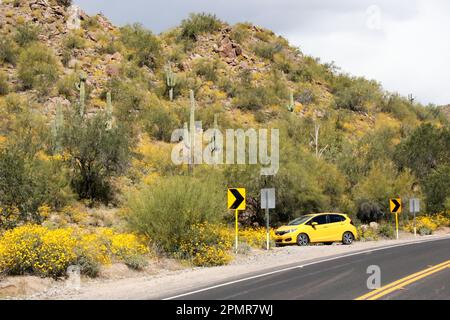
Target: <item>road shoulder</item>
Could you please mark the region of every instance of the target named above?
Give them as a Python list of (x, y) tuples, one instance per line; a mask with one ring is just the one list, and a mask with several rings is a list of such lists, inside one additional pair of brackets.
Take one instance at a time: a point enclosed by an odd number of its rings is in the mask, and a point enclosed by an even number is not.
[(125, 299), (131, 300), (146, 299), (160, 299), (174, 296), (187, 292), (214, 285), (286, 268), (291, 268), (297, 265), (314, 263), (346, 256), (360, 254), (369, 250), (382, 250), (393, 246), (410, 245), (419, 242), (432, 241), (449, 238), (450, 235), (444, 236), (431, 236), (402, 240), (384, 240), (373, 242), (357, 242), (350, 246), (337, 245), (329, 246), (289, 247), (274, 250), (268, 253), (261, 252), (248, 256), (239, 256), (231, 265), (208, 268), (190, 268), (152, 276), (146, 276), (109, 281), (90, 281), (82, 284), (81, 290), (70, 290), (63, 288), (57, 288), (28, 298), (35, 299), (106, 299), (110, 300)]

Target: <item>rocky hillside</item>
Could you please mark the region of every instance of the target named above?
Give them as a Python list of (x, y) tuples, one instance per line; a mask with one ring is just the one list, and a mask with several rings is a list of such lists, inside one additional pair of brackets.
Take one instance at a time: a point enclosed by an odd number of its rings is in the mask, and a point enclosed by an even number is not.
[[(201, 108), (210, 105), (221, 105), (225, 110), (232, 111), (230, 115), (245, 123), (266, 122), (276, 118), (290, 106), (290, 92), (294, 97), (292, 111), (300, 117), (323, 117), (341, 109), (349, 133), (354, 134), (374, 126), (379, 112), (387, 112), (383, 119), (407, 121), (412, 125), (417, 125), (416, 118), (424, 118), (425, 111), (418, 106), (409, 106), (402, 98), (395, 96), (387, 102), (380, 99), (385, 94), (377, 83), (348, 77), (338, 78), (335, 66), (322, 64), (293, 47), (284, 39), (265, 29), (247, 24), (229, 25), (221, 21), (211, 29), (195, 31), (196, 26), (184, 25), (156, 36), (138, 26), (120, 29), (114, 26), (103, 15), (89, 16), (76, 6), (66, 7), (69, 1), (43, 0), (6, 1), (0, 5), (0, 28), (4, 56), (10, 56), (0, 60), (2, 71), (9, 84), (7, 92), (16, 92), (38, 102), (40, 111), (46, 114), (54, 113), (56, 101), (62, 101), (65, 106), (76, 97), (77, 93), (71, 82), (76, 83), (80, 71), (86, 74), (90, 100), (88, 111), (104, 107), (105, 90), (113, 90), (113, 100), (120, 99), (120, 89), (111, 86), (115, 79), (125, 82), (133, 82), (134, 86), (156, 94), (160, 98), (167, 99), (165, 72), (169, 61), (178, 80), (175, 89), (175, 99), (181, 101), (187, 98), (189, 89), (194, 89)], [(21, 50), (35, 40), (51, 50), (56, 58), (56, 76), (49, 80), (44, 91), (25, 83), (18, 73)], [(148, 48), (135, 41), (148, 41)], [(140, 111), (143, 106), (131, 106)], [(245, 94), (241, 89), (248, 84)], [(139, 70), (129, 70), (137, 65)], [(346, 91), (341, 96), (338, 90)], [(137, 62), (132, 67), (130, 62)]]

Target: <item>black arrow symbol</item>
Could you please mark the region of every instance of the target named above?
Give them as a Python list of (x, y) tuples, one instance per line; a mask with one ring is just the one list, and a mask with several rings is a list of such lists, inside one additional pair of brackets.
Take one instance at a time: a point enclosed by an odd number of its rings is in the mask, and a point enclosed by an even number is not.
[(230, 208), (231, 209), (237, 209), (245, 199), (244, 198), (237, 189), (230, 189), (230, 191), (234, 196), (236, 200), (235, 201)]
[(396, 199), (393, 199), (392, 202), (393, 202), (395, 206), (392, 211), (394, 213), (396, 213), (399, 209), (401, 205)]

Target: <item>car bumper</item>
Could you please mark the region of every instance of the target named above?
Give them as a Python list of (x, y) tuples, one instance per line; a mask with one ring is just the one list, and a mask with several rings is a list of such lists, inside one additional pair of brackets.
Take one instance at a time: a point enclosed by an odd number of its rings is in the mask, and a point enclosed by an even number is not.
[(274, 240), (276, 244), (292, 244), (296, 243), (296, 238), (294, 233), (288, 233), (290, 234), (279, 235), (275, 235), (273, 239)]

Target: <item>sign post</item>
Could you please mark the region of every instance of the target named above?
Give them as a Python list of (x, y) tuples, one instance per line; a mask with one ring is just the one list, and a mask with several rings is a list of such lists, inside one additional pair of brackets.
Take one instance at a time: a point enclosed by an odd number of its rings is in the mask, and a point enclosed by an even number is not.
[(275, 209), (275, 190), (276, 189), (273, 188), (269, 189), (262, 189), (261, 192), (261, 209), (265, 209), (266, 217), (266, 244), (267, 250), (270, 250), (270, 220), (269, 209)]
[(235, 210), (235, 251), (237, 255), (238, 251), (238, 228), (239, 230), (238, 225), (238, 210)]
[(244, 188), (229, 188), (227, 193), (228, 201), (228, 209), (232, 209), (235, 210), (235, 250), (237, 254), (238, 252), (238, 216), (239, 210), (245, 210), (246, 208), (246, 189)]
[(391, 213), (394, 213), (395, 214), (396, 224), (396, 238), (398, 241), (399, 237), (398, 218), (398, 214), (401, 213), (402, 209), (402, 205), (400, 197), (395, 199), (391, 199), (389, 200), (390, 208)]
[(413, 213), (414, 217), (413, 223), (414, 227), (414, 234), (415, 238), (417, 236), (416, 219), (416, 213), (420, 212), (420, 200), (416, 198), (411, 198), (410, 201), (409, 208), (410, 206), (410, 213)]

